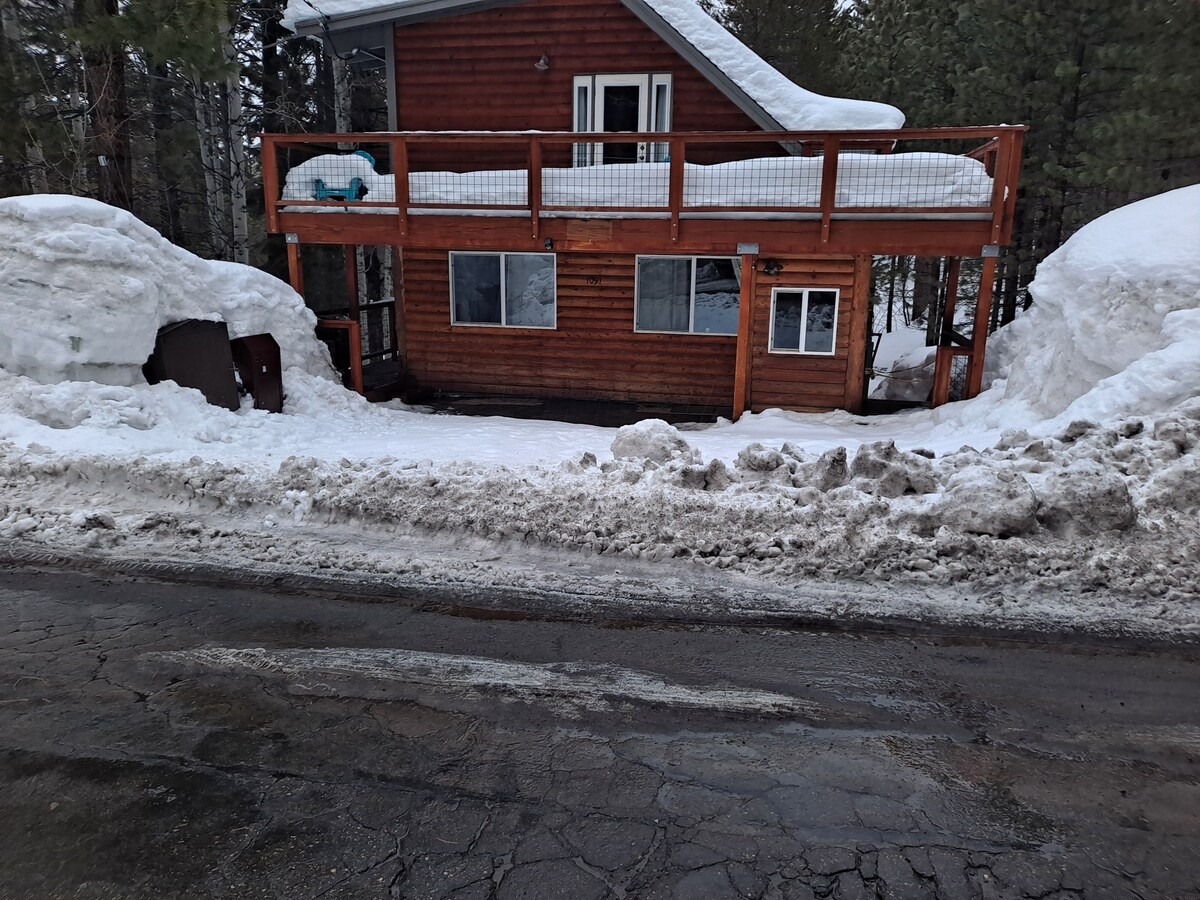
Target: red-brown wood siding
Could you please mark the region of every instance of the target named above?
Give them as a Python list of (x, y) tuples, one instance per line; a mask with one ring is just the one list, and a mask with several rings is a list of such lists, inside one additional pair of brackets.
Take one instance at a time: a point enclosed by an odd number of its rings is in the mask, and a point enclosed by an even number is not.
[[(398, 128), (402, 130), (522, 130), (573, 131), (573, 76), (585, 74), (671, 73), (673, 82), (672, 131), (752, 131), (760, 129), (749, 117), (617, 0), (526, 0), (519, 4), (395, 28)], [(690, 163), (782, 153), (778, 145), (765, 144), (708, 151), (709, 157), (689, 153)], [(549, 59), (549, 71), (539, 71), (533, 66), (543, 54)], [(443, 163), (465, 165), (470, 161), (442, 155)], [(503, 165), (522, 165), (524, 160), (512, 159)]]
[[(404, 252), (404, 318), (409, 372), (421, 388), (500, 394), (728, 406), (732, 401), (736, 338), (720, 336), (641, 334), (633, 332), (635, 256), (631, 254), (557, 253), (557, 328), (546, 330), (450, 325), (448, 252), (408, 250)], [(854, 258), (780, 257), (785, 269), (776, 277), (758, 273), (751, 337), (750, 408), (755, 411), (773, 407), (802, 410), (827, 410), (845, 407), (849, 359), (862, 356), (860, 345), (852, 352), (851, 337), (863, 318), (855, 313), (856, 283)], [(772, 287), (823, 287), (840, 289), (836, 354), (833, 358), (768, 353)]]
[(420, 388), (515, 395), (729, 406), (732, 397), (735, 337), (641, 334), (633, 332), (635, 256), (629, 254), (557, 253), (557, 328), (552, 330), (450, 325), (448, 252), (406, 250), (404, 254), (404, 318), (407, 334), (407, 367)]
[[(853, 258), (815, 257), (799, 258), (777, 257), (784, 269), (773, 277), (758, 272), (751, 340), (750, 407), (755, 412), (774, 407), (799, 410), (825, 410), (841, 408), (845, 405), (852, 332), (860, 317), (854, 315), (855, 287), (855, 262)], [(835, 288), (839, 290), (836, 354), (832, 357), (773, 353), (768, 352), (772, 288)], [(865, 341), (865, 335), (855, 335), (857, 341)]]

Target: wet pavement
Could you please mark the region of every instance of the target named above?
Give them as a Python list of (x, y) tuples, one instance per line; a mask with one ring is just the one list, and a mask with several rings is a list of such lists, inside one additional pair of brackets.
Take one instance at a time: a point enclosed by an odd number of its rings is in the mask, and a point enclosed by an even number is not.
[(1200, 898), (1200, 659), (1194, 647), (1150, 652), (737, 628), (514, 620), (425, 612), (411, 604), (181, 584), (0, 567), (0, 897), (812, 898)]

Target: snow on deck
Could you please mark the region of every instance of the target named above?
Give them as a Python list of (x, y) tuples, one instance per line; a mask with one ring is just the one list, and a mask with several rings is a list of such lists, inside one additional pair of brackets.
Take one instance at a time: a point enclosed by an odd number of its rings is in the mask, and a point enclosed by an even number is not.
[[(903, 127), (905, 116), (898, 108), (880, 102), (829, 97), (806, 90), (787, 78), (713, 19), (692, 0), (645, 0), (649, 8), (748, 96), (785, 131), (895, 129)], [(299, 25), (319, 21), (322, 16), (335, 20), (340, 17), (402, 8), (416, 1), (380, 0), (289, 0), (283, 21), (285, 27), (295, 30)]]
[[(953, 154), (916, 152), (880, 155), (844, 153), (838, 159), (835, 206), (839, 208), (936, 208), (949, 210), (990, 206), (993, 183), (981, 161)], [(708, 207), (816, 209), (820, 207), (823, 160), (818, 157), (771, 157), (703, 166), (688, 164), (684, 170), (684, 208), (702, 209)], [(670, 166), (667, 162), (542, 169), (542, 206), (669, 209)], [(412, 172), (409, 177), (409, 194), (412, 205), (445, 204), (473, 207), (528, 205), (528, 172), (522, 169), (466, 172)], [(366, 202), (395, 203), (395, 177), (377, 174), (370, 162), (359, 155), (324, 154), (300, 164), (287, 173), (282, 199), (287, 202), (317, 200), (317, 183), (347, 187), (356, 177), (364, 185)]]

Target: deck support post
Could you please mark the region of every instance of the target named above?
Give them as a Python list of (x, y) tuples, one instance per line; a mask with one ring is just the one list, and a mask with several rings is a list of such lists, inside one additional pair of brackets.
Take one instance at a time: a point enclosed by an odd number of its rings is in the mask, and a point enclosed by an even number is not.
[(949, 393), (951, 369), (955, 354), (949, 349), (953, 346), (954, 328), (954, 319), (956, 311), (961, 260), (957, 257), (951, 257), (947, 269), (947, 280), (938, 347), (936, 354), (933, 382), (930, 400), (931, 407), (939, 407), (949, 401)]
[(979, 394), (982, 384), (988, 328), (998, 259), (993, 256), (984, 259), (981, 275), (972, 336), (972, 345), (964, 399), (971, 399)]
[(751, 334), (753, 319), (753, 307), (756, 287), (757, 255), (751, 254), (743, 254), (740, 259), (740, 287), (734, 381), (734, 393), (732, 405), (732, 420), (737, 421), (746, 410), (748, 405), (752, 362)]
[(854, 282), (850, 320), (850, 340), (847, 364), (846, 386), (843, 401), (843, 408), (852, 413), (861, 413), (863, 408), (866, 354), (866, 344), (870, 340), (871, 324), (870, 295), (871, 275), (871, 256), (859, 255), (854, 258)]
[(304, 291), (304, 282), (299, 239), (297, 234), (287, 234), (285, 238), (288, 264), (289, 282), (294, 291), (303, 297)]

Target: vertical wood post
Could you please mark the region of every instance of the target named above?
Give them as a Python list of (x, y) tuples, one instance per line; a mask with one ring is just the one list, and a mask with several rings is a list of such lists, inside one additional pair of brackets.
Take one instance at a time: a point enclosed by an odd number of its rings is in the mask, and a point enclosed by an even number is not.
[(820, 199), (821, 217), (821, 243), (828, 243), (830, 236), (832, 214), (836, 201), (836, 189), (838, 162), (840, 143), (839, 138), (827, 138), (824, 143), (824, 154), (822, 162), (822, 175)]
[(359, 285), (357, 269), (357, 254), (355, 245), (343, 245), (344, 257), (344, 276), (348, 310), (348, 314), (351, 319), (357, 321), (359, 317)]
[(394, 191), (398, 214), (398, 226), (400, 237), (407, 236), (408, 225), (409, 187), (409, 170), (407, 150), (407, 142), (402, 138), (396, 138), (391, 143), (392, 149), (394, 176)]
[(540, 227), (540, 212), (542, 197), (542, 142), (536, 138), (531, 138), (529, 146), (529, 166), (527, 180), (527, 200), (530, 208), (532, 237), (535, 241), (539, 237)]
[(406, 320), (404, 304), (405, 298), (403, 252), (403, 248), (397, 245), (392, 247), (392, 257), (393, 313), (392, 317), (393, 333), (393, 346), (399, 355), (406, 358), (407, 350), (407, 339)]
[(930, 400), (931, 407), (938, 407), (949, 401), (950, 376), (953, 363), (953, 354), (942, 349), (952, 347), (952, 336), (954, 329), (954, 318), (956, 310), (961, 259), (952, 256), (948, 265), (945, 301), (942, 316), (942, 326), (936, 355), (933, 382)]
[(974, 320), (972, 339), (972, 349), (968, 371), (965, 399), (976, 397), (981, 390), (990, 310), (992, 301), (997, 263), (997, 258), (989, 257), (984, 259)]
[(365, 394), (363, 375), (363, 371), (361, 351), (361, 331), (359, 322), (356, 317), (350, 321), (348, 331), (350, 365), (351, 373), (351, 385), (354, 391), (361, 395)]
[(286, 244), (289, 278), (289, 282), (294, 291), (303, 297), (304, 291), (304, 282), (300, 246), (297, 235), (288, 234), (286, 238)]
[(741, 257), (741, 270), (737, 336), (734, 378), (734, 392), (732, 406), (732, 419), (736, 422), (747, 409), (751, 382), (752, 352), (751, 332), (753, 323), (754, 299), (756, 292), (756, 267), (758, 256), (744, 253)]
[(856, 256), (854, 266), (854, 281), (849, 328), (849, 344), (846, 382), (843, 407), (854, 414), (862, 412), (864, 393), (866, 345), (870, 338), (870, 290), (871, 258), (867, 256)]
[(669, 187), (668, 203), (670, 215), (672, 241), (678, 241), (680, 216), (683, 204), (684, 192), (684, 171), (686, 147), (684, 140), (673, 138), (670, 142)]
[(278, 202), (280, 198), (277, 145), (273, 135), (261, 135), (261, 161), (267, 233), (276, 233), (278, 229)]

